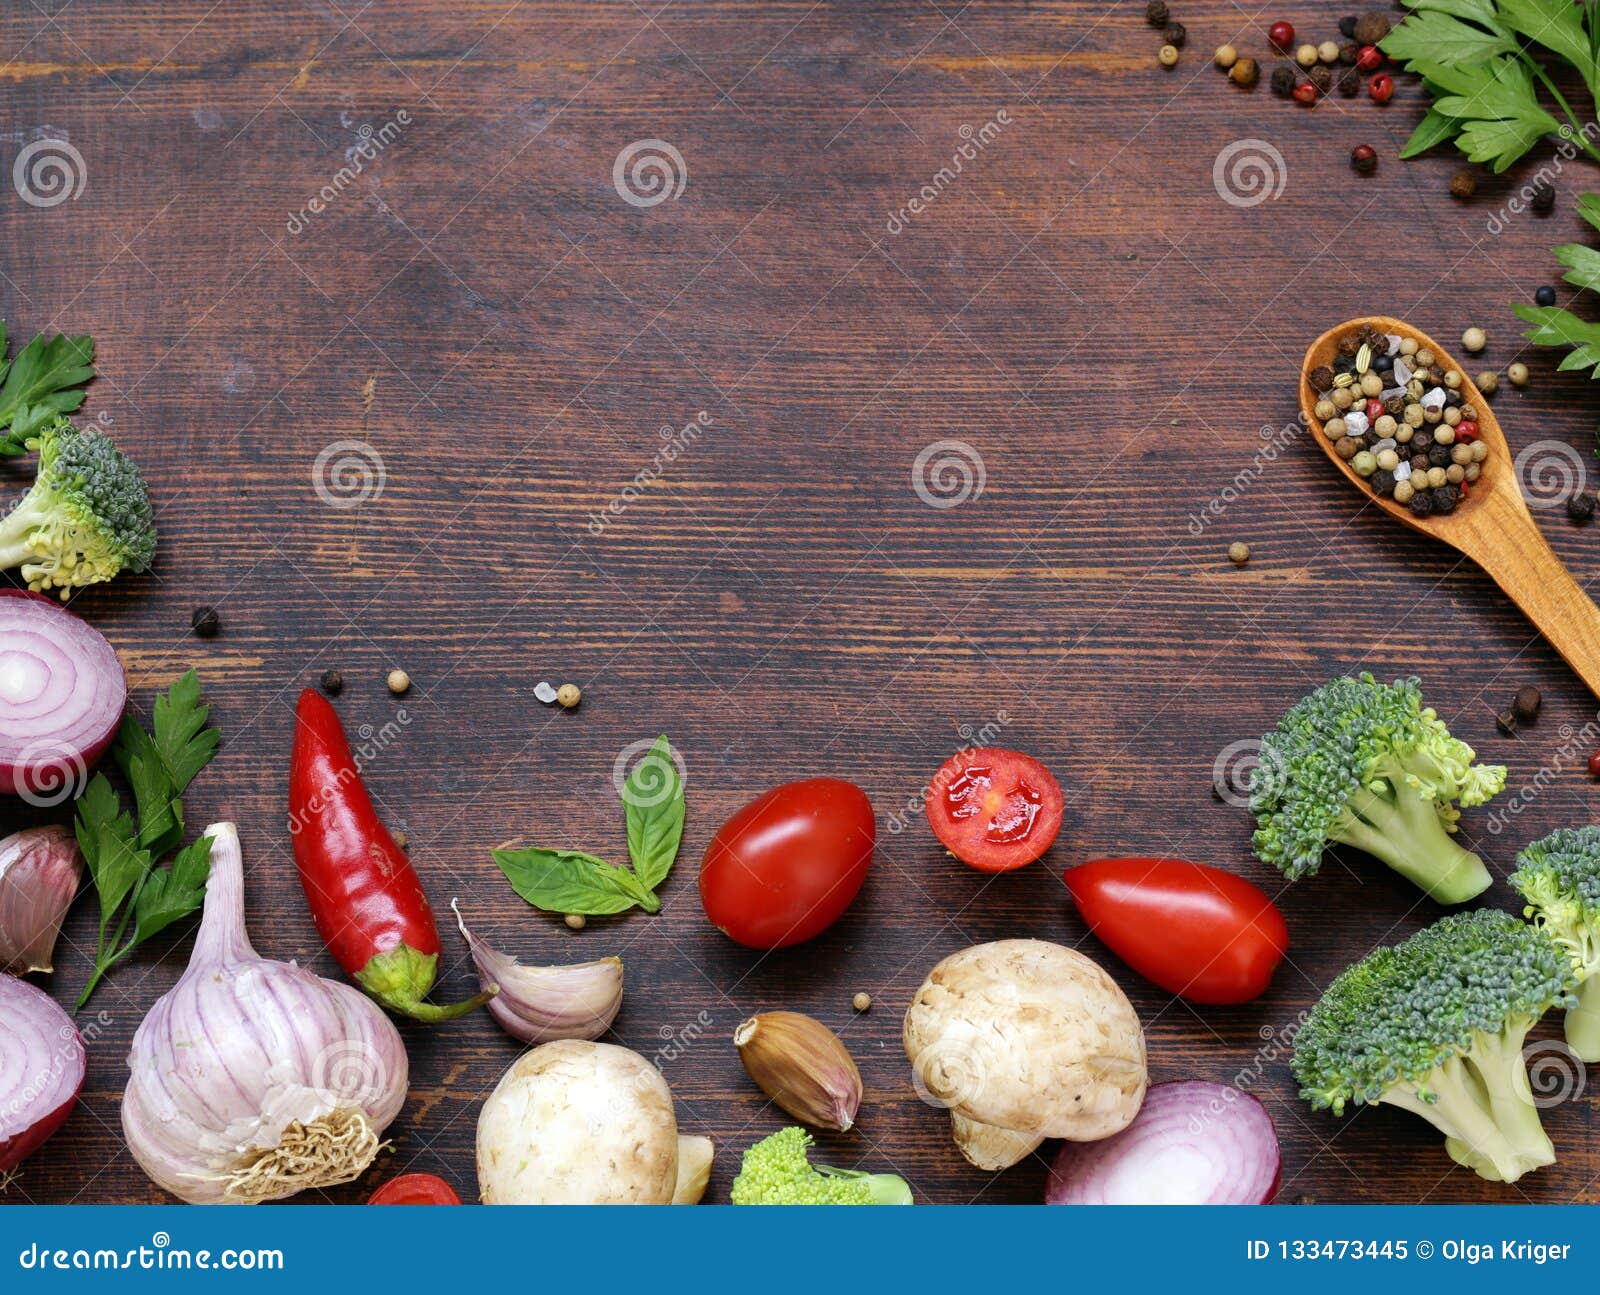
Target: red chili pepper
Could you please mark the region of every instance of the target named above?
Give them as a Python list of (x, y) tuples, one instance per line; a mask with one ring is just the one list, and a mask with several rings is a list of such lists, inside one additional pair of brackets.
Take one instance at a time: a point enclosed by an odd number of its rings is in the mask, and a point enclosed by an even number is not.
[(335, 710), (321, 694), (307, 688), (299, 699), (289, 787), (290, 827), (299, 874), (319, 933), (340, 966), (372, 997), (389, 1009), (425, 1022), (450, 1019), (480, 1007), (492, 994), (486, 993), (448, 1007), (422, 1002), (434, 984), (441, 944), (433, 913), (414, 868), (379, 818), (364, 785)]
[(461, 1199), (452, 1187), (436, 1175), (425, 1173), (414, 1173), (399, 1176), (378, 1188), (367, 1201), (368, 1205), (461, 1205)]

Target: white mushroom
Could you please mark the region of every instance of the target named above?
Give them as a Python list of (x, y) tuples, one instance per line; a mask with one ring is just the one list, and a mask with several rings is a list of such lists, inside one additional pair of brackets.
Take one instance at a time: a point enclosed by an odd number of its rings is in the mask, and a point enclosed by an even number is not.
[(903, 1040), (919, 1086), (930, 1102), (950, 1109), (956, 1142), (969, 1162), (994, 1171), (1017, 1163), (1048, 1137), (1090, 1142), (1119, 1132), (1137, 1115), (1147, 1084), (1145, 1045), (1138, 1019), (1124, 993), (1096, 963), (1069, 948), (1037, 940), (1008, 940), (970, 947), (941, 961), (922, 984), (905, 1018)]

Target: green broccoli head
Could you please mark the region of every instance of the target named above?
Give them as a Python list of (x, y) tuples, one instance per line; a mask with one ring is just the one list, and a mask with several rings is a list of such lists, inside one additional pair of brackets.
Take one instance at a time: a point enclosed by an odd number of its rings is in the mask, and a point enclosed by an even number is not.
[(1528, 903), (1524, 913), (1567, 954), (1580, 984), (1577, 1005), (1568, 1011), (1565, 1022), (1566, 1041), (1585, 1063), (1600, 1062), (1600, 977), (1595, 974), (1600, 968), (1600, 826), (1587, 825), (1577, 828), (1561, 828), (1527, 846), (1518, 856), (1518, 869), (1507, 879)]
[(1397, 946), (1381, 948), (1337, 976), (1296, 1034), (1291, 1068), (1308, 1102), (1341, 1114), (1347, 1104), (1386, 1103), (1420, 1114), (1444, 1133), (1451, 1158), (1488, 1179), (1508, 1182), (1555, 1159), (1531, 1096), (1522, 1048), (1526, 1033), (1551, 1006), (1574, 1005), (1575, 974), (1564, 953), (1540, 932), (1501, 910), (1480, 910), (1446, 917)]
[(0, 521), (0, 569), (18, 568), (31, 589), (38, 591), (59, 590), (64, 600), (73, 588), (111, 579), (125, 569), (140, 573), (148, 568), (156, 548), (156, 533), (146, 485), (137, 466), (97, 429), (81, 429), (63, 417), (27, 442), (40, 456), (35, 482), (21, 502)]
[(1346, 844), (1373, 854), (1442, 903), (1461, 903), (1486, 889), (1492, 881), (1480, 858), (1451, 841), (1461, 805), (1480, 805), (1504, 787), (1505, 766), (1474, 765), (1474, 750), (1451, 735), (1434, 710), (1423, 706), (1416, 677), (1381, 685), (1367, 672), (1358, 678), (1336, 678), (1297, 703), (1262, 741), (1260, 760), (1251, 777), (1250, 806), (1259, 824), (1253, 838), (1256, 854), (1294, 880), (1317, 872), (1328, 844)]
[(800, 1127), (788, 1127), (753, 1145), (744, 1154), (740, 1172), (731, 1187), (731, 1202), (736, 1205), (835, 1205), (912, 1204), (909, 1186), (898, 1176), (810, 1165), (806, 1155), (814, 1140)]

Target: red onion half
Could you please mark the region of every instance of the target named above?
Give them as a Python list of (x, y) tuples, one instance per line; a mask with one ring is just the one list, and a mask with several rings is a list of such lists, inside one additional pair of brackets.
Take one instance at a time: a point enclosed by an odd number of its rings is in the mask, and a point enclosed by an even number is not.
[(74, 1106), (85, 1076), (86, 1057), (82, 1039), (66, 1012), (37, 987), (8, 976), (0, 976), (0, 1174), (13, 1170), (57, 1130)]
[(86, 622), (48, 598), (18, 590), (0, 589), (0, 792), (17, 793), (34, 805), (46, 807), (62, 804), (82, 792), (89, 770), (112, 740), (122, 716), (127, 692), (124, 671), (108, 641)]
[(1119, 1133), (1098, 1142), (1064, 1143), (1054, 1162), (1046, 1192), (1046, 1203), (1095, 1205), (1270, 1204), (1278, 1189), (1281, 1167), (1280, 1148), (1272, 1121), (1258, 1098), (1235, 1088), (1202, 1081), (1180, 1081), (1151, 1086), (1135, 1120)]

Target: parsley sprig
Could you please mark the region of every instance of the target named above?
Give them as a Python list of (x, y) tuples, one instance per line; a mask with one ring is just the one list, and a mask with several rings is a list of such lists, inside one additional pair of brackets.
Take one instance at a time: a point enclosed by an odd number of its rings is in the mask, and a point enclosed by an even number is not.
[[(221, 734), (206, 725), (210, 708), (203, 704), (199, 678), (192, 669), (156, 698), (151, 731), (131, 714), (125, 716), (111, 752), (134, 796), (135, 812), (128, 812), (106, 775), (97, 773), (78, 800), (75, 833), (99, 899), (100, 915), (94, 967), (76, 1005), (82, 1008), (107, 972), (150, 938), (201, 908), (209, 872), (210, 837), (203, 837), (178, 850), (185, 832), (182, 797), (193, 779), (215, 756)], [(165, 868), (158, 862), (176, 849), (177, 853)]]
[[(1600, 323), (1591, 323), (1562, 308), (1515, 303), (1513, 308), (1518, 317), (1533, 326), (1522, 335), (1537, 345), (1568, 347), (1570, 351), (1557, 366), (1562, 371), (1590, 369), (1592, 379), (1600, 379)], [(1571, 243), (1554, 248), (1555, 259), (1568, 268), (1562, 279), (1582, 290), (1600, 293), (1600, 251), (1583, 244)], [(1600, 194), (1589, 193), (1581, 196), (1576, 205), (1578, 213), (1592, 226), (1600, 230)]]
[[(1555, 82), (1549, 62), (1573, 68), (1594, 103), (1600, 103), (1600, 20), (1592, 4), (1574, 4), (1569, 0), (1401, 0), (1413, 12), (1380, 43), (1383, 52), (1423, 78), (1432, 104), (1400, 154), (1408, 159), (1451, 138), (1468, 158), (1501, 173), (1548, 135), (1574, 140), (1597, 162), (1600, 150), (1589, 138), (1584, 121)], [(1555, 112), (1540, 98), (1543, 90)]]
[(7, 348), (5, 324), (0, 320), (0, 456), (13, 456), (25, 452), (27, 439), (59, 416), (74, 412), (82, 405), (85, 395), (84, 387), (93, 377), (94, 339), (87, 335), (36, 335), (9, 363), (5, 358)]

